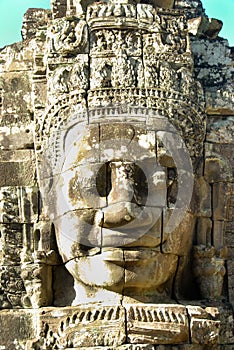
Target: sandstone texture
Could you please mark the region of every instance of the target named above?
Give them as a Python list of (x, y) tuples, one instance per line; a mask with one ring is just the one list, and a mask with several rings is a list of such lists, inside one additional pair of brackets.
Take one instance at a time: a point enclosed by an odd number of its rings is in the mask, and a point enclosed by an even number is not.
[(102, 2), (91, 0), (51, 0), (51, 10), (30, 8), (23, 17), (22, 41), (0, 49), (0, 349), (14, 350), (89, 349), (118, 350), (230, 350), (234, 348), (233, 319), (234, 293), (234, 132), (233, 49), (219, 34), (223, 22), (208, 18), (200, 0), (107, 0)]

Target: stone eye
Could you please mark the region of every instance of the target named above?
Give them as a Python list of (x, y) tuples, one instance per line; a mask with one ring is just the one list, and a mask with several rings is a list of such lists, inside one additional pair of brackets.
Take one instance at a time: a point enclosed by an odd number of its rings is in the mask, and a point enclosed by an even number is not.
[(97, 174), (96, 179), (96, 187), (97, 191), (101, 198), (102, 197), (106, 197), (108, 196), (110, 192), (112, 187), (111, 180), (111, 173), (110, 162), (105, 162), (100, 168)]

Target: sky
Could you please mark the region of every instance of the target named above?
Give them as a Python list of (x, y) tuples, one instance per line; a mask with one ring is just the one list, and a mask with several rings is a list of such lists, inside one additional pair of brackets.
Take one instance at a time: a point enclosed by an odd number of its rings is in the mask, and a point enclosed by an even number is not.
[[(0, 0), (0, 47), (14, 43), (21, 40), (21, 31), (22, 19), (23, 15), (29, 7), (33, 7), (50, 8), (50, 0)], [(206, 10), (206, 14), (211, 18), (216, 18), (222, 20), (224, 24), (222, 30), (219, 35), (224, 38), (228, 39), (230, 46), (234, 46), (234, 27), (233, 23), (234, 7), (234, 0), (202, 0), (203, 6)]]

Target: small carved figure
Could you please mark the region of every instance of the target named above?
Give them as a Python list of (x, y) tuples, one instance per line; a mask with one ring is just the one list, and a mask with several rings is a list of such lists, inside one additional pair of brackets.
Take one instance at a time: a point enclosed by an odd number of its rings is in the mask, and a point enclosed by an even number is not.
[(70, 70), (67, 66), (66, 68), (58, 68), (55, 72), (52, 79), (51, 84), (51, 91), (53, 91), (55, 90), (60, 93), (65, 93), (69, 91), (68, 82), (68, 81)]
[(70, 74), (68, 83), (69, 87), (70, 92), (71, 91), (75, 89), (87, 89), (88, 85), (88, 67), (86, 63), (80, 62), (81, 63), (76, 63), (73, 67)]
[(117, 57), (114, 65), (113, 66), (111, 79), (113, 88), (114, 87), (120, 87), (135, 86), (136, 84), (136, 79), (134, 69), (130, 62), (130, 61), (127, 56), (126, 51), (125, 49), (120, 48), (117, 53)]
[(105, 32), (106, 46), (107, 50), (115, 50), (115, 46), (114, 44), (116, 39), (114, 35), (113, 31), (107, 31)]
[(161, 64), (159, 72), (159, 83), (161, 88), (170, 89), (173, 85), (175, 77), (171, 68), (169, 64), (165, 62), (166, 63)]
[(209, 247), (202, 245), (194, 247), (194, 272), (199, 284), (200, 288), (201, 296), (208, 299), (216, 299), (222, 297), (223, 287), (223, 278), (226, 272), (225, 266), (224, 266), (227, 253), (226, 248), (221, 249), (220, 251), (216, 251), (215, 247)]
[(110, 87), (111, 85), (111, 73), (112, 67), (110, 63), (107, 62), (109, 61), (103, 60), (99, 60), (93, 69), (93, 73), (92, 71), (91, 76), (90, 86), (92, 89), (106, 87)]
[(152, 88), (158, 86), (158, 69), (157, 64), (147, 64), (145, 71), (145, 87), (148, 88)]

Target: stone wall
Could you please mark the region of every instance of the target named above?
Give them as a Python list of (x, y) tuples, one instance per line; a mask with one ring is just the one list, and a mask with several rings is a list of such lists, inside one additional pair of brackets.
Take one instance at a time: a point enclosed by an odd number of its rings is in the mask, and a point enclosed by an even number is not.
[[(234, 346), (233, 323), (234, 281), (234, 186), (233, 182), (234, 152), (233, 50), (225, 39), (218, 37), (222, 22), (207, 17), (200, 0), (104, 1), (51, 1), (51, 10), (29, 9), (23, 17), (22, 41), (0, 49), (0, 309), (0, 349), (70, 349), (231, 350)], [(146, 225), (144, 234), (132, 241), (113, 243), (110, 232), (121, 238), (122, 225), (131, 224), (131, 234)], [(180, 223), (169, 231), (170, 217)], [(186, 164), (186, 156), (191, 162), (192, 175)], [(154, 218), (154, 225), (147, 226), (148, 217)]]

